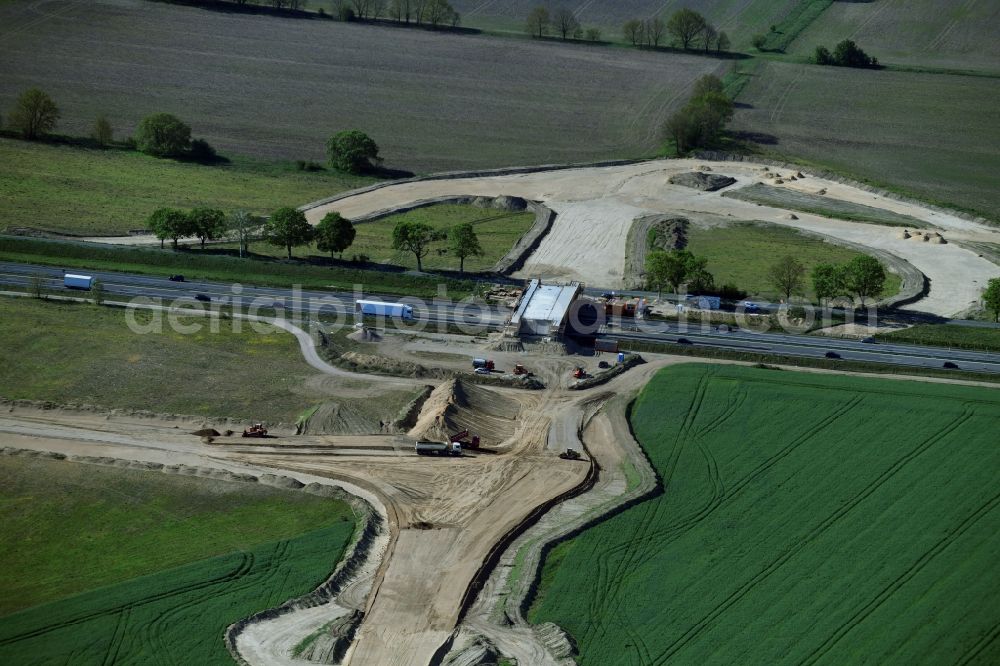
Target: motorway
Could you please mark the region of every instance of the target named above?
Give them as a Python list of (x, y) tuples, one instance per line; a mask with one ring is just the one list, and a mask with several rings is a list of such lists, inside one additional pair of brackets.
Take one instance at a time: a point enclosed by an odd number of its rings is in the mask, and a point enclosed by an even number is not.
[[(682, 328), (678, 324), (652, 320), (627, 321), (601, 327), (598, 337), (709, 348), (791, 357), (824, 358), (830, 352), (845, 360), (880, 363), (922, 368), (942, 368), (947, 361), (966, 371), (1000, 373), (1000, 354), (904, 344), (864, 343), (855, 340), (744, 330), (719, 330), (694, 324)], [(198, 304), (194, 297), (199, 294), (210, 298), (212, 305), (282, 309), (315, 320), (319, 314), (343, 317), (345, 323), (353, 323), (354, 301), (365, 295), (345, 292), (310, 291), (197, 281), (171, 282), (165, 278), (123, 273), (75, 270), (98, 278), (107, 296), (154, 298), (165, 306), (180, 298), (185, 305)], [(455, 325), (472, 327), (502, 328), (510, 315), (509, 309), (449, 301), (425, 303), (415, 299), (398, 299), (413, 304), (416, 323), (403, 325), (419, 330), (419, 324)], [(64, 291), (69, 296), (82, 294), (62, 287), (62, 269), (26, 264), (0, 262), (0, 284), (28, 289), (35, 275), (41, 279), (42, 287), (50, 292)]]

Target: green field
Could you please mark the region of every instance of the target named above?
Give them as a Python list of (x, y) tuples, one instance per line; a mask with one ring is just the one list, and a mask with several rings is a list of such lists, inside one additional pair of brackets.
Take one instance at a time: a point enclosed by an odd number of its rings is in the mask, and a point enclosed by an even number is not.
[[(412, 253), (396, 251), (392, 247), (392, 231), (396, 224), (402, 221), (425, 223), (437, 230), (446, 231), (460, 223), (472, 223), (484, 252), (482, 257), (466, 257), (465, 271), (487, 271), (510, 250), (516, 242), (535, 222), (534, 212), (507, 212), (461, 204), (439, 204), (356, 224), (357, 235), (352, 245), (344, 253), (345, 258), (363, 254), (372, 262), (416, 269), (416, 262)], [(423, 269), (428, 270), (447, 270), (458, 271), (458, 259), (453, 257), (448, 250), (448, 240), (433, 243), (431, 253), (423, 259)], [(261, 242), (253, 242), (250, 249), (255, 254), (281, 258), (286, 256), (286, 249)], [(325, 256), (311, 245), (293, 250), (294, 256)], [(209, 246), (209, 251), (238, 248), (234, 243)]]
[(930, 324), (917, 326), (877, 335), (878, 339), (887, 342), (900, 342), (924, 345), (988, 351), (1000, 351), (1000, 329), (996, 328)]
[(0, 547), (0, 659), (4, 663), (151, 663), (232, 663), (221, 639), (226, 626), (237, 620), (315, 589), (333, 570), (354, 530), (353, 513), (344, 502), (259, 485), (48, 460), (5, 457), (0, 458), (0, 519), (6, 532)]
[[(756, 297), (777, 300), (780, 294), (767, 278), (767, 271), (778, 258), (787, 254), (795, 257), (808, 269), (804, 282), (806, 298), (812, 300), (815, 296), (808, 274), (815, 265), (821, 263), (845, 263), (861, 253), (799, 232), (791, 228), (774, 225), (747, 223), (706, 228), (693, 225), (689, 227), (687, 249), (698, 256), (706, 257), (709, 261), (708, 269), (714, 277), (716, 284), (733, 284)], [(888, 272), (884, 296), (898, 293), (901, 278)]]
[(982, 70), (1000, 72), (1000, 42), (997, 38), (996, 26), (1000, 20), (1000, 7), (997, 3), (978, 0), (879, 0), (875, 2), (835, 2), (796, 39), (789, 50), (791, 54), (811, 56), (816, 46), (822, 44), (830, 48), (843, 39), (853, 39), (883, 64), (915, 66), (929, 66), (963, 70)]
[(1000, 661), (1000, 580), (990, 574), (1000, 554), (997, 423), (1000, 418), (1000, 393), (990, 389), (691, 363), (661, 370), (637, 399), (631, 415), (633, 430), (663, 482), (663, 492), (593, 527), (555, 549), (547, 558), (540, 592), (529, 614), (532, 622), (553, 621), (570, 632), (580, 649), (580, 665), (692, 663), (771, 664), (775, 663), (986, 664)]
[(746, 187), (725, 192), (722, 196), (758, 203), (763, 205), (804, 212), (837, 219), (856, 221), (888, 226), (919, 228), (928, 227), (926, 223), (913, 217), (882, 209), (846, 201), (831, 199), (819, 195), (767, 185), (762, 183), (757, 183)]
[(889, 71), (876, 71), (775, 62), (761, 62), (736, 100), (745, 106), (737, 110), (732, 129), (771, 137), (759, 145), (766, 155), (828, 169), (936, 203), (966, 209), (1000, 222), (1000, 191), (995, 186), (995, 174), (1000, 171), (1000, 126), (986, 110), (1000, 106), (1000, 78)]
[(291, 164), (270, 163), (239, 159), (228, 165), (208, 166), (153, 158), (140, 153), (121, 150), (100, 150), (36, 143), (0, 138), (0, 213), (0, 231), (21, 228), (37, 229), (77, 235), (108, 235), (125, 234), (131, 229), (144, 229), (150, 212), (161, 207), (189, 208), (207, 206), (230, 212), (242, 208), (258, 214), (267, 214), (282, 206), (296, 206), (373, 182), (370, 178), (355, 177), (334, 172), (300, 172)]
[[(0, 374), (0, 395), (10, 399), (29, 399), (208, 416), (231, 416), (246, 419), (293, 423), (303, 410), (329, 399), (328, 395), (302, 387), (304, 379), (317, 373), (303, 361), (296, 339), (282, 330), (264, 334), (254, 332), (245, 321), (241, 332), (234, 332), (228, 320), (221, 322), (217, 333), (212, 333), (204, 317), (181, 319), (183, 324), (201, 324), (201, 331), (187, 335), (173, 330), (164, 316), (162, 333), (135, 334), (127, 326), (125, 310), (82, 304), (46, 302), (25, 298), (0, 298), (0, 347), (18, 352), (6, 355)], [(383, 406), (389, 416), (412, 397), (404, 392), (385, 396), (387, 406), (367, 403), (366, 413)], [(135, 312), (138, 322), (149, 322), (150, 312)], [(366, 401), (359, 401), (359, 408), (365, 407)]]

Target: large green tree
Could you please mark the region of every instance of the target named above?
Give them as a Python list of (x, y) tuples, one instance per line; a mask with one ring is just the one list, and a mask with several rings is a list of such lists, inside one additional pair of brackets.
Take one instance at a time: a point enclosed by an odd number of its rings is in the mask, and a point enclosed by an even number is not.
[(540, 38), (548, 34), (550, 23), (550, 14), (546, 7), (539, 5), (532, 9), (527, 18), (527, 27), (529, 34), (535, 37)]
[(707, 258), (697, 257), (687, 250), (675, 250), (667, 251), (657, 250), (649, 253), (646, 259), (646, 280), (649, 287), (657, 289), (658, 295), (665, 287), (669, 287), (673, 293), (678, 293), (681, 285), (688, 283), (694, 291), (705, 291), (711, 289), (714, 281), (707, 269)]
[(215, 240), (225, 235), (229, 228), (224, 211), (208, 208), (196, 208), (189, 212), (190, 223), (193, 234), (199, 238), (203, 250), (207, 240)]
[(678, 154), (682, 154), (696, 147), (709, 147), (720, 138), (727, 123), (732, 119), (734, 112), (733, 102), (723, 91), (723, 85), (720, 79), (712, 75), (707, 75), (700, 78), (694, 85), (691, 98), (686, 105), (673, 114), (668, 120), (665, 127), (667, 136), (673, 140)]
[(175, 116), (167, 113), (156, 113), (143, 118), (136, 131), (135, 140), (137, 148), (144, 153), (159, 157), (179, 157), (185, 155), (191, 146), (191, 128)]
[(833, 264), (818, 264), (812, 269), (811, 278), (814, 291), (818, 300), (821, 304), (825, 301), (836, 297), (840, 295), (844, 292), (843, 280), (843, 272), (842, 268)]
[(330, 212), (325, 215), (316, 227), (316, 244), (319, 251), (331, 252), (331, 258), (335, 253), (340, 254), (351, 246), (356, 236), (356, 230), (351, 221), (336, 212)]
[(460, 274), (464, 274), (464, 262), (467, 257), (472, 256), (482, 256), (483, 250), (473, 227), (472, 223), (463, 223), (452, 228), (448, 234), (450, 250), (453, 255), (459, 258), (460, 262)]
[(392, 237), (392, 246), (395, 250), (412, 252), (416, 258), (417, 270), (422, 272), (422, 259), (431, 251), (431, 244), (444, 239), (445, 234), (424, 223), (401, 221), (394, 227)]
[(54, 129), (60, 116), (59, 109), (51, 98), (44, 92), (35, 87), (24, 92), (19, 96), (14, 109), (8, 119), (10, 127), (20, 132), (25, 139), (33, 140)]
[(843, 271), (844, 285), (847, 292), (856, 296), (860, 301), (863, 308), (867, 299), (879, 296), (883, 292), (886, 278), (885, 269), (879, 261), (873, 257), (866, 255), (860, 255), (853, 259), (844, 266)]
[(161, 208), (154, 211), (150, 216), (147, 223), (147, 227), (161, 242), (161, 249), (165, 239), (172, 239), (173, 248), (177, 250), (179, 238), (191, 236), (193, 232), (190, 216), (181, 210), (169, 208)]
[(784, 300), (788, 302), (793, 294), (801, 290), (806, 269), (796, 258), (790, 255), (785, 255), (777, 260), (768, 270), (768, 277), (772, 285), (784, 296)]
[(287, 258), (292, 259), (292, 248), (301, 245), (307, 244), (313, 240), (316, 231), (308, 222), (303, 212), (292, 207), (285, 207), (274, 211), (265, 224), (264, 229), (265, 240), (273, 245), (287, 248)]
[(993, 314), (995, 322), (1000, 322), (1000, 277), (989, 280), (983, 294), (983, 303), (987, 310)]
[(703, 16), (690, 8), (683, 8), (674, 13), (667, 22), (666, 31), (673, 36), (683, 49), (688, 50), (708, 24)]
[(372, 138), (358, 130), (346, 130), (338, 133), (329, 138), (326, 145), (329, 160), (332, 167), (339, 170), (351, 173), (360, 173), (372, 169), (380, 160), (378, 147)]

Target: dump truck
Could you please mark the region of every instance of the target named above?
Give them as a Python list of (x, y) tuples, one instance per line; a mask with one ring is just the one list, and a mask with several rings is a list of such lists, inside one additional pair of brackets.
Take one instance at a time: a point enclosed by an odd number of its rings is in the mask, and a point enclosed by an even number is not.
[(356, 300), (356, 312), (364, 315), (373, 316), (396, 317), (405, 320), (414, 320), (412, 306), (405, 304), (366, 300)]
[(70, 289), (89, 290), (93, 287), (94, 278), (90, 276), (75, 274), (70, 274), (68, 273), (64, 275), (64, 287)]
[(441, 455), (462, 456), (462, 445), (458, 442), (445, 442), (422, 440), (415, 442), (415, 450), (418, 455)]
[(482, 368), (491, 371), (495, 370), (495, 364), (494, 360), (490, 359), (476, 358), (472, 358), (472, 365), (474, 369)]
[(576, 379), (583, 379), (586, 375), (584, 368), (580, 367), (576, 367), (573, 371), (572, 376)]
[(517, 364), (514, 366), (513, 375), (529, 375), (527, 369), (521, 364)]

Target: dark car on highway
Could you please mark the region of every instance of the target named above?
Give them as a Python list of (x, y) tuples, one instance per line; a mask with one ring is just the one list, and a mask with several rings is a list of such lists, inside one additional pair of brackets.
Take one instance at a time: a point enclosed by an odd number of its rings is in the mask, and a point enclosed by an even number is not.
[(167, 278), (171, 281), (178, 282), (184, 282), (185, 280), (184, 276), (179, 274), (175, 274), (177, 275), (172, 275)]
[(210, 302), (211, 298), (207, 295), (201, 293), (197, 293), (194, 298), (199, 301), (206, 302)]
[(677, 339), (676, 343), (682, 345), (691, 345), (694, 343), (690, 340), (682, 337)]
[(839, 353), (832, 351), (827, 351), (824, 356), (829, 359), (840, 359), (841, 357)]
[(943, 368), (948, 369), (958, 369), (958, 367), (956, 363), (949, 361), (947, 361), (943, 363)]

